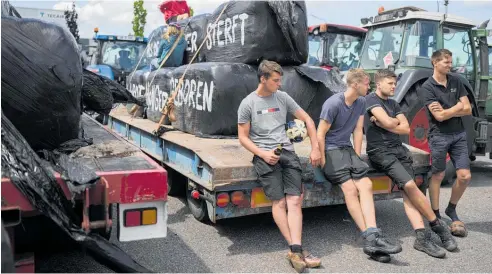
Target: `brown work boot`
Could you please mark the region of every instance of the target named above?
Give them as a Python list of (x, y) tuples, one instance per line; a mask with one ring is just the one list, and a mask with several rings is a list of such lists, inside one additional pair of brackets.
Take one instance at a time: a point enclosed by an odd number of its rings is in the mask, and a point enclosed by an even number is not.
[(303, 249), (302, 254), (307, 267), (310, 268), (316, 268), (320, 266), (321, 264), (321, 259), (315, 256), (311, 253)]
[(305, 270), (306, 266), (307, 266), (303, 256), (301, 253), (296, 253), (289, 251), (287, 257), (292, 266), (298, 273), (302, 273)]

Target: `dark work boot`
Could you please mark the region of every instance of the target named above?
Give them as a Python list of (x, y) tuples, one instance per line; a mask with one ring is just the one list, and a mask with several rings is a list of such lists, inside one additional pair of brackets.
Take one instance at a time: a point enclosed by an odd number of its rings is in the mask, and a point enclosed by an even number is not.
[(364, 246), (363, 250), (365, 254), (371, 256), (376, 253), (393, 254), (400, 253), (402, 249), (401, 245), (397, 243), (395, 244), (391, 243), (384, 237), (379, 229), (375, 232), (371, 233), (365, 237)]
[(387, 254), (377, 252), (370, 255), (370, 257), (371, 259), (376, 261), (378, 262), (385, 263), (389, 263), (391, 260), (391, 256)]
[(432, 241), (431, 236), (432, 235), (430, 230), (426, 230), (424, 231), (418, 231), (416, 234), (416, 239), (414, 244), (414, 248), (419, 251), (421, 251), (429, 255), (430, 256), (438, 258), (444, 258), (446, 254), (446, 252), (438, 246)]
[(446, 250), (451, 252), (457, 249), (459, 247), (458, 246), (447, 225), (443, 220), (439, 219), (439, 225), (433, 226), (432, 229), (440, 238), (443, 245)]

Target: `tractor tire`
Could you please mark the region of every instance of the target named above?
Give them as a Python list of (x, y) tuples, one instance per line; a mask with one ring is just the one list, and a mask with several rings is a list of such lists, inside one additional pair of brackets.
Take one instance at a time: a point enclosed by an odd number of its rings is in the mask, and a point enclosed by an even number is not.
[[(405, 115), (410, 126), (410, 135), (401, 135), (402, 142), (430, 153), (430, 149), (428, 143), (428, 138), (429, 123), (427, 115), (427, 111), (422, 100), (418, 96), (417, 91), (423, 83), (418, 81), (407, 93), (400, 103), (400, 108)], [(447, 161), (445, 175), (442, 184), (446, 185), (452, 182), (456, 175), (456, 171), (449, 157), (447, 157)]]
[(13, 255), (10, 237), (5, 228), (2, 221), (1, 226), (1, 254), (2, 252), (1, 261), (1, 272), (4, 273), (14, 273), (16, 272), (15, 267), (14, 255)]
[(195, 199), (191, 197), (191, 193), (193, 189), (188, 189), (187, 187), (186, 193), (187, 203), (190, 210), (195, 219), (201, 222), (206, 223), (209, 221), (207, 205), (206, 201), (202, 199)]

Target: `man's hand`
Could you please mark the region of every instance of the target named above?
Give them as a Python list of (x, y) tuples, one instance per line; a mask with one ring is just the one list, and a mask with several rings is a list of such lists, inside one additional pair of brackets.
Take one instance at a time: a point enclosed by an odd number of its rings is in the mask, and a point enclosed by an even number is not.
[(280, 158), (280, 156), (275, 155), (274, 150), (270, 150), (272, 151), (264, 151), (260, 156), (264, 161), (270, 165), (275, 165), (278, 161)]
[(321, 154), (319, 150), (320, 149), (312, 149), (311, 151), (310, 158), (310, 162), (313, 167), (319, 166), (321, 163), (322, 159)]
[(444, 110), (439, 102), (434, 102), (430, 104), (429, 107), (431, 111), (434, 111), (439, 112)]

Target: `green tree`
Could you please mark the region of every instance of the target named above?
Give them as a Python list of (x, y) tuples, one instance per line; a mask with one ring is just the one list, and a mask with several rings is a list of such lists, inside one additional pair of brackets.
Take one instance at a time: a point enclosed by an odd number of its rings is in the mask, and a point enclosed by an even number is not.
[(78, 17), (78, 15), (75, 9), (75, 3), (73, 0), (71, 11), (67, 8), (64, 13), (67, 24), (69, 30), (72, 34), (77, 42), (78, 44), (79, 42), (79, 34), (77, 21)]
[(132, 22), (133, 26), (133, 31), (135, 36), (144, 36), (144, 28), (145, 28), (147, 12), (143, 5), (144, 5), (144, 1), (142, 0), (137, 0), (135, 1), (134, 2), (134, 18)]

